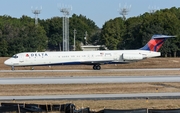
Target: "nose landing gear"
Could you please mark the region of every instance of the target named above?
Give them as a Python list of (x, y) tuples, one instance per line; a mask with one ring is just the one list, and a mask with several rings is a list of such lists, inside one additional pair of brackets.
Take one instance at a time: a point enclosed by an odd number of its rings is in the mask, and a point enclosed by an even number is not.
[(15, 70), (14, 66), (11, 66), (11, 69), (12, 71)]

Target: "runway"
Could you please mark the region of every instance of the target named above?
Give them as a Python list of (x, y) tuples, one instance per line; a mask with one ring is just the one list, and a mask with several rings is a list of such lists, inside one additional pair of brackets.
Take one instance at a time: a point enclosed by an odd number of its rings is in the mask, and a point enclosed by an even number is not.
[(180, 68), (150, 68), (148, 69), (108, 69), (94, 70), (13, 70), (15, 71), (9, 70), (0, 70), (0, 74), (2, 72), (15, 72), (13, 73), (18, 72), (93, 72), (91, 71), (98, 72), (114, 72), (118, 71), (116, 72), (123, 71), (180, 71)]
[(169, 75), (167, 76), (97, 76), (79, 77), (53, 77), (31, 78), (1, 78), (0, 80), (0, 84), (6, 84), (6, 85), (10, 84), (14, 85), (19, 84), (87, 84), (104, 83), (135, 83), (139, 82), (143, 83), (148, 82), (180, 82), (180, 76), (174, 75), (169, 76)]
[(174, 93), (144, 93), (128, 94), (92, 94), (76, 95), (49, 95), (33, 96), (0, 96), (0, 100), (2, 101), (17, 100), (105, 100), (112, 99), (110, 100), (121, 99), (169, 99), (167, 98), (175, 99), (179, 99), (180, 97), (180, 92), (176, 92)]
[[(92, 76), (82, 77), (78, 76), (70, 77), (26, 77), (12, 78), (14, 77), (8, 78), (0, 78), (0, 84), (3, 85), (13, 85), (22, 84), (20, 85), (27, 84), (86, 84), (107, 83), (144, 83), (149, 82), (147, 83), (154, 82), (180, 82), (180, 76), (178, 75), (166, 75), (157, 76), (159, 75), (155, 76)], [(30, 96), (0, 96), (0, 100), (14, 100), (12, 99), (19, 100), (79, 100), (88, 100), (97, 99), (95, 100), (102, 99), (144, 99), (148, 98), (161, 99), (166, 99), (171, 98), (176, 99), (180, 99), (180, 92), (175, 92), (177, 93), (146, 93), (126, 94), (95, 94), (75, 95), (50, 95)], [(92, 71), (96, 72), (100, 71), (105, 72), (113, 71), (111, 72), (131, 71), (160, 71), (171, 70), (180, 71), (180, 69), (178, 68), (158, 68), (156, 69), (111, 69), (93, 70), (17, 70), (13, 71), (9, 70), (0, 70), (0, 74), (2, 72), (10, 72), (14, 73), (19, 72), (25, 73), (32, 72), (38, 73), (39, 72), (92, 72)]]

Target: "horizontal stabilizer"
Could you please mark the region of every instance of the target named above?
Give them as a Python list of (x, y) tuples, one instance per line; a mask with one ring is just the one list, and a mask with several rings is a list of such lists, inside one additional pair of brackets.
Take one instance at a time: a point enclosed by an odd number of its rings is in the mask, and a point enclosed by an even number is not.
[(153, 34), (152, 39), (156, 39), (161, 38), (159, 39), (164, 38), (168, 39), (166, 38), (172, 38), (177, 36), (164, 35), (154, 35)]

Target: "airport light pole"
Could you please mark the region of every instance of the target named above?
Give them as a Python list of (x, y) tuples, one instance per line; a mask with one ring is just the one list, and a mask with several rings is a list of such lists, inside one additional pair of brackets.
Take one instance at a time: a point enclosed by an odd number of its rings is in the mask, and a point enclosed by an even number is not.
[(131, 7), (131, 4), (130, 6), (124, 5), (125, 6), (121, 8), (121, 5), (119, 3), (119, 14), (122, 15), (123, 19), (126, 20), (126, 16), (128, 13)]
[(74, 52), (76, 49), (75, 41), (76, 39), (76, 34), (77, 32), (75, 28), (74, 30)]
[(41, 6), (41, 9), (35, 8), (37, 9), (33, 9), (33, 7), (31, 7), (33, 15), (34, 13), (35, 15), (35, 25), (39, 24), (38, 23), (38, 16), (41, 12), (42, 8)]
[(151, 7), (150, 5), (149, 8), (148, 8), (150, 13), (153, 14), (158, 10), (158, 7), (154, 6)]
[[(124, 21), (126, 20), (126, 15), (128, 15), (129, 10), (130, 12), (131, 4), (130, 6), (124, 5), (125, 6), (121, 8), (121, 4), (119, 4), (119, 11), (118, 9), (120, 16), (121, 14)], [(123, 47), (124, 45), (124, 51), (125, 49), (125, 39), (123, 39), (123, 45), (124, 43)]]
[(69, 51), (69, 20), (68, 16), (70, 15), (70, 11), (72, 10), (72, 7), (68, 7), (70, 8), (60, 8), (60, 12), (64, 13), (63, 14), (63, 51)]
[(84, 41), (85, 45), (87, 45), (87, 35), (88, 35), (86, 30), (84, 39), (85, 43)]

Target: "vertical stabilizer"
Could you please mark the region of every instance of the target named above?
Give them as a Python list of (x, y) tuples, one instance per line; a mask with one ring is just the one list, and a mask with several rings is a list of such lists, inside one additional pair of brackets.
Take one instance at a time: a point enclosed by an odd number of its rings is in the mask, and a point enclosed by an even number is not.
[(165, 41), (165, 40), (169, 38), (176, 37), (176, 36), (161, 35), (153, 35), (151, 39), (144, 47), (140, 48), (140, 50), (157, 51), (156, 52), (161, 48), (161, 47)]

